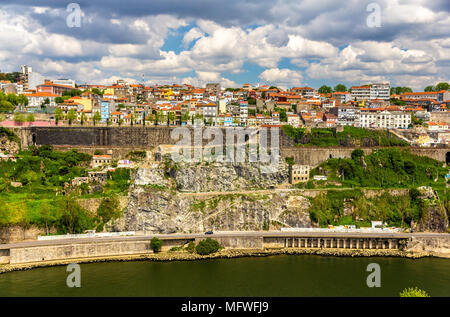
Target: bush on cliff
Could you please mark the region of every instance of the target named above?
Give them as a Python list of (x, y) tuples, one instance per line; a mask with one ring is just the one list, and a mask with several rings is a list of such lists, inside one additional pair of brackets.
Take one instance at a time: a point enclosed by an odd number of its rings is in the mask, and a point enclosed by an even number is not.
[(210, 238), (207, 238), (207, 239), (200, 241), (196, 247), (196, 252), (201, 255), (206, 255), (214, 253), (218, 251), (221, 247), (218, 241)]
[(112, 195), (114, 196), (103, 198), (97, 210), (97, 215), (101, 218), (102, 222), (98, 228), (100, 232), (103, 228), (103, 225), (109, 222), (110, 220), (119, 218), (121, 216), (121, 212), (119, 204), (119, 201), (116, 195)]
[(59, 207), (58, 211), (59, 213), (58, 222), (57, 226), (59, 230), (59, 233), (63, 233), (77, 234), (82, 233), (86, 230), (93, 229), (95, 226), (96, 218), (90, 214), (78, 204), (76, 202), (73, 197), (68, 196), (60, 200), (58, 207)]
[(296, 145), (317, 146), (321, 147), (334, 146), (352, 146), (356, 145), (369, 146), (409, 146), (408, 143), (384, 130), (371, 130), (363, 128), (359, 128), (350, 126), (345, 126), (341, 132), (337, 132), (335, 129), (329, 128), (312, 128), (309, 133), (305, 128), (295, 128), (289, 125), (284, 125), (283, 130), (284, 134), (290, 137)]
[(194, 242), (192, 241), (186, 246), (186, 250), (190, 253), (194, 253), (196, 251), (196, 247)]
[(445, 177), (447, 170), (442, 167), (442, 163), (427, 157), (413, 155), (409, 151), (392, 148), (385, 148), (373, 152), (369, 155), (365, 155), (362, 161), (362, 151), (355, 150), (352, 154), (353, 159), (347, 158), (333, 158), (328, 160), (312, 170), (310, 174), (311, 178), (315, 175), (327, 175), (329, 181), (333, 181), (341, 183), (346, 187), (396, 188), (406, 188), (422, 186), (441, 186), (445, 187)]
[(150, 242), (150, 245), (155, 254), (161, 251), (162, 245), (162, 240), (158, 239), (157, 237), (153, 237)]

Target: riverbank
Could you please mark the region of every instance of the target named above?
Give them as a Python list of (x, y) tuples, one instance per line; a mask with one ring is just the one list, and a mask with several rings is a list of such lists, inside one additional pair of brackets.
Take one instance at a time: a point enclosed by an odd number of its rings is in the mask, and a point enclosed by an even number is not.
[(161, 262), (172, 261), (191, 261), (211, 259), (219, 259), (249, 257), (263, 257), (281, 255), (311, 255), (326, 256), (349, 257), (398, 257), (414, 259), (426, 257), (431, 257), (450, 258), (447, 254), (442, 254), (431, 252), (410, 252), (397, 250), (381, 249), (368, 250), (358, 249), (349, 250), (345, 249), (291, 248), (285, 248), (281, 249), (225, 249), (210, 255), (200, 255), (184, 251), (166, 252), (143, 254), (115, 256), (96, 257), (86, 258), (77, 258), (65, 260), (47, 261), (37, 262), (22, 264), (10, 264), (0, 265), (0, 274), (14, 271), (29, 270), (34, 268), (66, 265), (72, 263), (77, 263), (81, 264), (86, 263), (109, 262), (144, 261), (157, 261)]

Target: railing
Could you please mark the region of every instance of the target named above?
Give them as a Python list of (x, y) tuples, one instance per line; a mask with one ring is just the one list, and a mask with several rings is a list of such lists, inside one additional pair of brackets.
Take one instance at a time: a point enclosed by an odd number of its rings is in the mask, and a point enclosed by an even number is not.
[(359, 228), (351, 228), (336, 227), (332, 228), (281, 228), (281, 231), (288, 232), (348, 232), (371, 233), (385, 233), (402, 232), (402, 228), (396, 228), (392, 227), (388, 228), (371, 228), (367, 227)]
[(50, 240), (71, 239), (90, 238), (107, 237), (128, 236), (134, 236), (136, 232), (132, 231), (127, 231), (129, 232), (116, 232), (96, 233), (74, 234), (58, 235), (42, 236), (38, 236), (37, 240)]

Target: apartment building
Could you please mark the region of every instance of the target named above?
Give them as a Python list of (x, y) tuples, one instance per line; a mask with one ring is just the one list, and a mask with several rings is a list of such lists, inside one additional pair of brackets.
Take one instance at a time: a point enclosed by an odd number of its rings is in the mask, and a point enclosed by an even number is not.
[(390, 83), (374, 83), (369, 85), (359, 86), (353, 86), (351, 89), (351, 97), (353, 100), (360, 101), (376, 99), (389, 100), (390, 98)]
[(295, 184), (303, 182), (307, 182), (309, 179), (309, 175), (311, 167), (307, 165), (298, 165), (294, 164), (289, 167), (289, 181), (291, 184)]
[(292, 93), (293, 91), (296, 95), (300, 95), (304, 98), (311, 98), (315, 96), (317, 92), (314, 88), (308, 87), (293, 87), (291, 90)]
[(331, 108), (329, 112), (337, 117), (337, 121), (336, 121), (338, 126), (352, 126), (359, 127), (360, 125), (360, 108), (356, 107), (346, 106), (337, 106), (339, 107), (335, 107)]
[(374, 109), (361, 109), (360, 120), (360, 126), (364, 128), (377, 128), (400, 129), (407, 129), (411, 123), (411, 114), (403, 111), (393, 111)]
[(438, 102), (443, 102), (449, 100), (450, 100), (450, 92), (446, 90), (441, 90), (443, 91), (433, 92), (418, 92), (404, 93), (400, 95), (400, 99), (404, 100), (405, 99), (410, 99), (414, 100), (419, 99), (430, 99), (434, 100)]

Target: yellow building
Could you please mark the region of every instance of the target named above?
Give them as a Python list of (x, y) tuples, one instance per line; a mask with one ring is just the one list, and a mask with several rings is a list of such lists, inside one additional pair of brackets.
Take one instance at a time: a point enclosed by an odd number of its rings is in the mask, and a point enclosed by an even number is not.
[(93, 110), (92, 107), (93, 102), (92, 99), (88, 98), (78, 97), (80, 96), (76, 96), (69, 99), (76, 103), (83, 105), (83, 109), (86, 111), (91, 111)]

